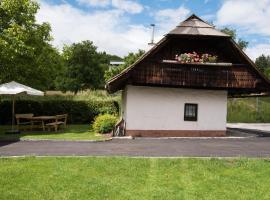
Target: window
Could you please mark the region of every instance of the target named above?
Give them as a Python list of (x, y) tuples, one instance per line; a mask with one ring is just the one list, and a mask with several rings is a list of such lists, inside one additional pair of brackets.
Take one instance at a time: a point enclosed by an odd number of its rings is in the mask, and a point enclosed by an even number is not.
[(187, 103), (185, 104), (184, 115), (184, 120), (187, 121), (197, 121), (197, 114), (198, 108), (198, 104), (191, 104)]

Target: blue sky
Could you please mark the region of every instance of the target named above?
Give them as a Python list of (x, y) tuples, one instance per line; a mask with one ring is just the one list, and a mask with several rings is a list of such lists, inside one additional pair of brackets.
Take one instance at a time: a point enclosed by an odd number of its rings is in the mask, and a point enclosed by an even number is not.
[(52, 27), (52, 34), (54, 38), (53, 44), (61, 49), (62, 45), (85, 40), (92, 40), (99, 50), (118, 55), (123, 56), (132, 51), (136, 51), (139, 49), (148, 49), (147, 43), (150, 39), (151, 30), (148, 26), (152, 23), (156, 23), (156, 32), (155, 39), (158, 40), (179, 23), (193, 13), (205, 20), (215, 24), (217, 28), (228, 27), (236, 29), (239, 37), (250, 42), (246, 52), (253, 60), (262, 53), (270, 55), (270, 27), (267, 22), (270, 17), (270, 0), (262, 0), (258, 1), (252, 0), (39, 0), (41, 6), (37, 18), (39, 22), (49, 22)]

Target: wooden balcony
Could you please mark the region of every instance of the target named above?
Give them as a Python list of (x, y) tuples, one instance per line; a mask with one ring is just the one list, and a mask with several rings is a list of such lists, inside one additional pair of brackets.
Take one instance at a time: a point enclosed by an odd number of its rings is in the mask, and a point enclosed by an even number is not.
[(163, 62), (151, 63), (145, 64), (132, 73), (132, 79), (134, 84), (159, 85), (168, 86), (186, 87), (209, 88), (255, 88), (258, 81), (254, 75), (247, 70), (243, 65), (228, 63), (180, 63), (176, 61), (161, 61)]

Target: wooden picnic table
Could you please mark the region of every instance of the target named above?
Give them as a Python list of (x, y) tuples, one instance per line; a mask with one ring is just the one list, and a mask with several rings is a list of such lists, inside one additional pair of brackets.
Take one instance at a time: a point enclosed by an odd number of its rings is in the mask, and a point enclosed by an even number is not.
[[(58, 131), (60, 125), (62, 125), (66, 128), (68, 114), (63, 114), (52, 116), (35, 116), (31, 113), (27, 114), (16, 114), (16, 119), (18, 128), (19, 130), (19, 125), (31, 124), (31, 131), (35, 123), (40, 123), (42, 126), (43, 131), (45, 131), (45, 126), (48, 127), (49, 132), (53, 127), (55, 131)], [(27, 121), (28, 122), (20, 122), (20, 119), (23, 119)]]
[(41, 122), (43, 131), (45, 131), (45, 122), (49, 120), (56, 120), (57, 117), (55, 116), (35, 116), (31, 117), (22, 117), (20, 118), (28, 120), (34, 123), (35, 122)]
[(35, 117), (31, 117), (30, 120), (31, 121), (36, 121), (34, 122), (39, 121), (40, 121), (42, 125), (42, 130), (45, 131), (45, 121), (52, 120), (56, 120), (56, 116), (33, 116)]

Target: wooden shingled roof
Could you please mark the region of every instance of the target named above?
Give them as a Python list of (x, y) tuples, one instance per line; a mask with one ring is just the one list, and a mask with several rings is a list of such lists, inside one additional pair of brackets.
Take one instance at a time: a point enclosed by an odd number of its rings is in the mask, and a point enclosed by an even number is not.
[(201, 19), (195, 15), (194, 14), (182, 22), (174, 29), (167, 34), (172, 35), (196, 35), (207, 36), (226, 37), (230, 37), (230, 36), (214, 28), (215, 27), (211, 25)]
[[(105, 87), (108, 92), (112, 93), (122, 89), (128, 84), (135, 85), (140, 85), (164, 87), (184, 87), (204, 89), (221, 89), (228, 90), (229, 95), (234, 96), (246, 96), (261, 95), (265, 96), (270, 94), (270, 81), (259, 71), (254, 63), (239, 47), (230, 36), (218, 30), (214, 27), (193, 14), (185, 20), (179, 24), (176, 28), (171, 31), (152, 48), (141, 57), (133, 64), (111, 79), (107, 82)], [(166, 56), (172, 58), (174, 54), (175, 48), (180, 49), (186, 48), (189, 49), (192, 43), (198, 50), (210, 51), (211, 48), (207, 50), (211, 43), (219, 49), (219, 54), (232, 58), (232, 53), (234, 58), (238, 63), (234, 63), (230, 69), (223, 66), (219, 68), (212, 68), (208, 66), (199, 66), (180, 64), (170, 64), (162, 62), (162, 59), (166, 59)], [(198, 78), (200, 78), (203, 74), (205, 82), (199, 83)], [(186, 80), (185, 69), (189, 75), (189, 80)], [(229, 73), (233, 81), (228, 80), (228, 75)], [(201, 48), (199, 43), (204, 43), (205, 45)], [(220, 74), (213, 75), (214, 73), (218, 73), (217, 70), (220, 70)], [(200, 72), (196, 72), (197, 68), (200, 68)], [(191, 81), (189, 86), (187, 85), (187, 81)], [(164, 70), (166, 71), (166, 75), (163, 74)], [(225, 79), (220, 81), (217, 79)], [(216, 75), (220, 78), (215, 77)]]

